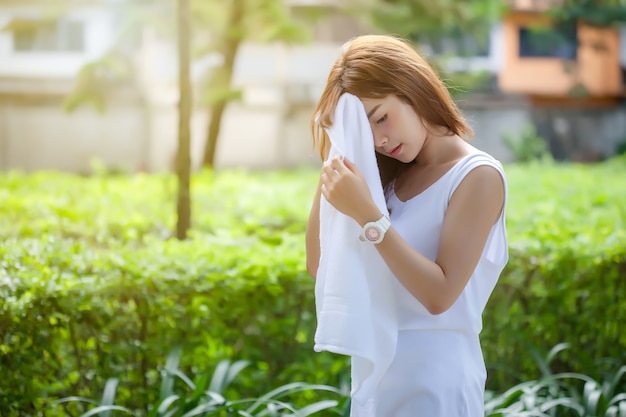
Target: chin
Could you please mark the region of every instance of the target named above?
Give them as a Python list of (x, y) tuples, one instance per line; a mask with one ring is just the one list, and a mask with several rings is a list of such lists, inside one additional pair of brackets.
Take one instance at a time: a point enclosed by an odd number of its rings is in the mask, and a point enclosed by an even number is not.
[(412, 158), (408, 157), (401, 157), (399, 158), (395, 158), (399, 161), (403, 163), (407, 164), (411, 163), (415, 161), (415, 157)]

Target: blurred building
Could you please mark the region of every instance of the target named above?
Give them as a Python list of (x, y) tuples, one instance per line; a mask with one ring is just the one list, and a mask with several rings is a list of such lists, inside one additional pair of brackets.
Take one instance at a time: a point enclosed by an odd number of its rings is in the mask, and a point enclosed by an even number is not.
[(511, 0), (511, 10), (502, 19), (502, 38), (505, 46), (503, 64), (498, 76), (500, 89), (506, 93), (524, 95), (529, 101), (531, 119), (539, 134), (549, 141), (552, 152), (557, 158), (593, 161), (613, 154), (619, 144), (626, 142), (626, 112), (623, 105), (626, 89), (624, 76), (626, 65), (626, 30), (613, 27), (596, 27), (580, 22), (567, 25), (556, 25), (545, 15), (548, 8), (560, 5), (560, 0)]
[(128, 91), (113, 98), (106, 114), (101, 115), (90, 109), (81, 109), (71, 115), (63, 111), (64, 100), (73, 88), (81, 68), (105, 55), (115, 40), (118, 32), (117, 19), (112, 10), (96, 5), (82, 5), (63, 17), (57, 10), (49, 8), (50, 2), (43, 1), (1, 0), (0, 8), (0, 169), (21, 169), (25, 170), (56, 169), (73, 172), (88, 172), (91, 159), (97, 157), (114, 166), (137, 169), (147, 162), (146, 155), (149, 148), (148, 127), (145, 102), (138, 91)]
[[(100, 113), (87, 104), (68, 114), (63, 109), (67, 96), (81, 79), (78, 73), (91, 63), (102, 59), (115, 47), (124, 19), (108, 1), (85, 1), (67, 13), (49, 11), (48, 0), (0, 0), (0, 157), (0, 169), (55, 169), (74, 172), (88, 172), (93, 158), (98, 158), (108, 166), (131, 171), (159, 171), (172, 169), (177, 141), (177, 70), (175, 44), (148, 29), (123, 47), (132, 49), (132, 75), (107, 91), (97, 92), (107, 96), (106, 112)], [(344, 42), (354, 36), (370, 32), (370, 28), (337, 8), (338, 0), (290, 0), (294, 14), (312, 7), (325, 7), (330, 13), (312, 26), (315, 42), (299, 46), (247, 43), (241, 47), (236, 63), (234, 82), (243, 92), (242, 100), (231, 104), (225, 113), (217, 152), (218, 167), (242, 166), (258, 168), (289, 167), (318, 163), (311, 147), (309, 120), (330, 68)], [(501, 140), (504, 133), (515, 132), (538, 118), (533, 109), (543, 97), (553, 98), (558, 82), (553, 79), (544, 83), (549, 89), (538, 89), (541, 80), (532, 72), (537, 70), (514, 58), (520, 18), (514, 13), (488, 31), (488, 42), (478, 46), (468, 37), (434, 39), (419, 48), (429, 55), (448, 56), (442, 63), (449, 72), (487, 72), (494, 81), (488, 91), (458, 101), (476, 132), (475, 144), (506, 162), (513, 157)], [(195, 166), (200, 166), (209, 116), (205, 108), (196, 106), (192, 123), (192, 158)], [(204, 71), (220, 63), (219, 57), (209, 56), (194, 63), (193, 78), (198, 83)], [(614, 91), (615, 84), (605, 76), (601, 84), (590, 84), (593, 91)], [(597, 152), (608, 152), (613, 137), (599, 141)], [(595, 66), (605, 70), (610, 60)], [(460, 46), (473, 52), (458, 53)], [(522, 12), (534, 16), (536, 9)], [(555, 77), (560, 74), (548, 65)], [(113, 61), (111, 72), (117, 70)]]

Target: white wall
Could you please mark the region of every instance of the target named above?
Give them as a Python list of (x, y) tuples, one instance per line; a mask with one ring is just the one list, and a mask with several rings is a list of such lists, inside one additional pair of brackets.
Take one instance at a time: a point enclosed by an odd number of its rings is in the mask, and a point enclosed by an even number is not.
[[(0, 100), (0, 168), (29, 170), (42, 169), (56, 169), (73, 172), (88, 172), (91, 159), (97, 157), (110, 166), (131, 170), (165, 171), (173, 169), (176, 150), (178, 122), (176, 97), (163, 94), (160, 102), (111, 103), (105, 114), (98, 114), (89, 107), (68, 115), (62, 111), (60, 99), (44, 104), (14, 99)], [(319, 164), (318, 156), (312, 150), (309, 123), (313, 108), (313, 103), (288, 106), (281, 96), (283, 90), (267, 87), (249, 88), (242, 102), (231, 104), (224, 115), (217, 151), (217, 167), (272, 168)], [(529, 108), (519, 103), (472, 101), (461, 103), (462, 109), (476, 133), (473, 144), (504, 161), (512, 160), (512, 156), (501, 140), (504, 133), (520, 131), (530, 120)], [(209, 118), (206, 109), (196, 107), (192, 124), (192, 159), (194, 167), (199, 167), (202, 160)], [(312, 86), (308, 94), (317, 94)]]
[(87, 108), (72, 114), (65, 114), (54, 104), (49, 105), (1, 102), (0, 107), (0, 137), (1, 154), (0, 161), (5, 169), (17, 169), (26, 171), (39, 170), (58, 170), (72, 172), (89, 172), (92, 159), (96, 157), (111, 167), (121, 168), (131, 171), (138, 171), (144, 169), (148, 161), (144, 159), (146, 145), (145, 116), (140, 108), (129, 106), (115, 106), (103, 116)]

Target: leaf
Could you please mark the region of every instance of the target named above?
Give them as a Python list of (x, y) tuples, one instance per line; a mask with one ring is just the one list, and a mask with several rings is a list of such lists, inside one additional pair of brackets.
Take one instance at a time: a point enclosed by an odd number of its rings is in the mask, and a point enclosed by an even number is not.
[(178, 369), (175, 370), (171, 373), (176, 376), (184, 382), (189, 388), (193, 390), (195, 389), (195, 385), (193, 381), (186, 375), (181, 371)]
[(223, 360), (218, 363), (213, 373), (209, 387), (209, 391), (222, 394), (225, 387), (225, 381), (229, 370), (230, 364), (230, 360)]
[(112, 411), (120, 411), (131, 415), (135, 414), (129, 409), (124, 407), (113, 405), (102, 405), (90, 410), (87, 412), (80, 415), (80, 417), (88, 417), (95, 416), (100, 414), (107, 415)]
[(71, 402), (83, 402), (94, 405), (99, 405), (99, 403), (98, 402), (91, 399), (82, 397), (74, 396), (69, 396), (71, 397), (66, 397), (55, 401), (54, 400), (53, 405), (66, 403)]
[(208, 404), (202, 404), (195, 407), (191, 410), (183, 414), (182, 417), (192, 417), (201, 415), (205, 416), (210, 415), (208, 416), (224, 411), (224, 405)]
[[(107, 380), (103, 394), (102, 398), (101, 405), (104, 406), (114, 405), (115, 398), (118, 382), (118, 378), (111, 378)], [(102, 413), (104, 417), (110, 417), (111, 413), (110, 411)]]
[(620, 393), (615, 396), (609, 401), (609, 405), (613, 406), (613, 405), (621, 403), (626, 403), (626, 393)]
[(251, 413), (260, 407), (265, 404), (270, 404), (280, 397), (302, 391), (311, 390), (323, 390), (333, 392), (341, 395), (343, 393), (339, 389), (325, 385), (310, 384), (301, 382), (293, 382), (295, 383), (290, 383), (277, 388), (261, 396), (253, 402), (253, 403), (246, 411)]
[(583, 400), (585, 407), (586, 414), (594, 416), (599, 414), (599, 403), (601, 399), (602, 394), (597, 383), (594, 381), (589, 381), (584, 384), (583, 393)]
[(177, 370), (180, 362), (180, 357), (182, 353), (182, 349), (179, 345), (171, 351), (166, 360), (165, 370), (162, 373), (162, 378), (160, 394), (160, 399), (164, 399), (170, 397), (175, 393), (173, 393), (174, 379), (174, 371)]
[(565, 350), (570, 348), (570, 347), (569, 343), (560, 343), (552, 347), (548, 353), (546, 360), (548, 364), (552, 362), (552, 361), (558, 354), (559, 353)]
[(615, 391), (619, 386), (623, 378), (626, 373), (626, 365), (623, 365), (618, 369), (611, 379), (608, 385), (604, 390), (605, 394), (609, 400), (612, 398)]
[(570, 398), (559, 398), (555, 399), (549, 400), (540, 405), (539, 410), (540, 411), (545, 413), (549, 412), (554, 408), (558, 410), (557, 407), (560, 406), (566, 407), (575, 410), (579, 415), (583, 415), (584, 411), (584, 407), (577, 403), (574, 399)]
[(240, 360), (230, 366), (226, 375), (225, 374), (223, 389), (229, 386), (232, 382), (242, 370), (250, 364), (250, 361)]
[(338, 403), (338, 401), (332, 400), (323, 400), (325, 401), (320, 401), (309, 405), (296, 412), (293, 416), (300, 417), (307, 417), (311, 415), (320, 411), (335, 407)]
[[(177, 395), (171, 395), (165, 398), (164, 398), (158, 403), (156, 407), (153, 407), (150, 411), (148, 415), (150, 417), (157, 417), (161, 416), (169, 409), (171, 405), (175, 404), (181, 397)], [(175, 406), (174, 410), (178, 408)]]

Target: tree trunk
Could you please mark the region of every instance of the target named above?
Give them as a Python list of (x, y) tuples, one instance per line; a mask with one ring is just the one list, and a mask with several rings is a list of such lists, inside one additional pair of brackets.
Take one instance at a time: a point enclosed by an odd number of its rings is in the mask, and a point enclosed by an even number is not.
[[(222, 44), (221, 52), (224, 58), (224, 64), (218, 69), (217, 69), (209, 88), (223, 88), (230, 89), (236, 56), (242, 40), (242, 36), (239, 30), (233, 30), (233, 28), (241, 28), (243, 24), (244, 14), (244, 5), (242, 0), (233, 0), (229, 16), (229, 21), (227, 25)], [(207, 135), (203, 160), (203, 165), (210, 168), (214, 166), (216, 150), (223, 114), (230, 99), (220, 99), (210, 106), (210, 119), (207, 131)]]
[(226, 107), (226, 101), (220, 101), (210, 106), (210, 120), (208, 126), (206, 143), (204, 155), (203, 165), (210, 168), (214, 166), (217, 143), (221, 126), (222, 117)]
[(191, 105), (192, 101), (191, 94), (190, 67), (190, 27), (191, 23), (190, 14), (189, 0), (178, 0), (178, 44), (179, 66), (179, 115), (178, 138), (178, 149), (176, 163), (176, 171), (178, 182), (177, 211), (177, 224), (176, 237), (180, 240), (186, 239), (191, 223), (190, 179), (191, 169), (190, 142)]

